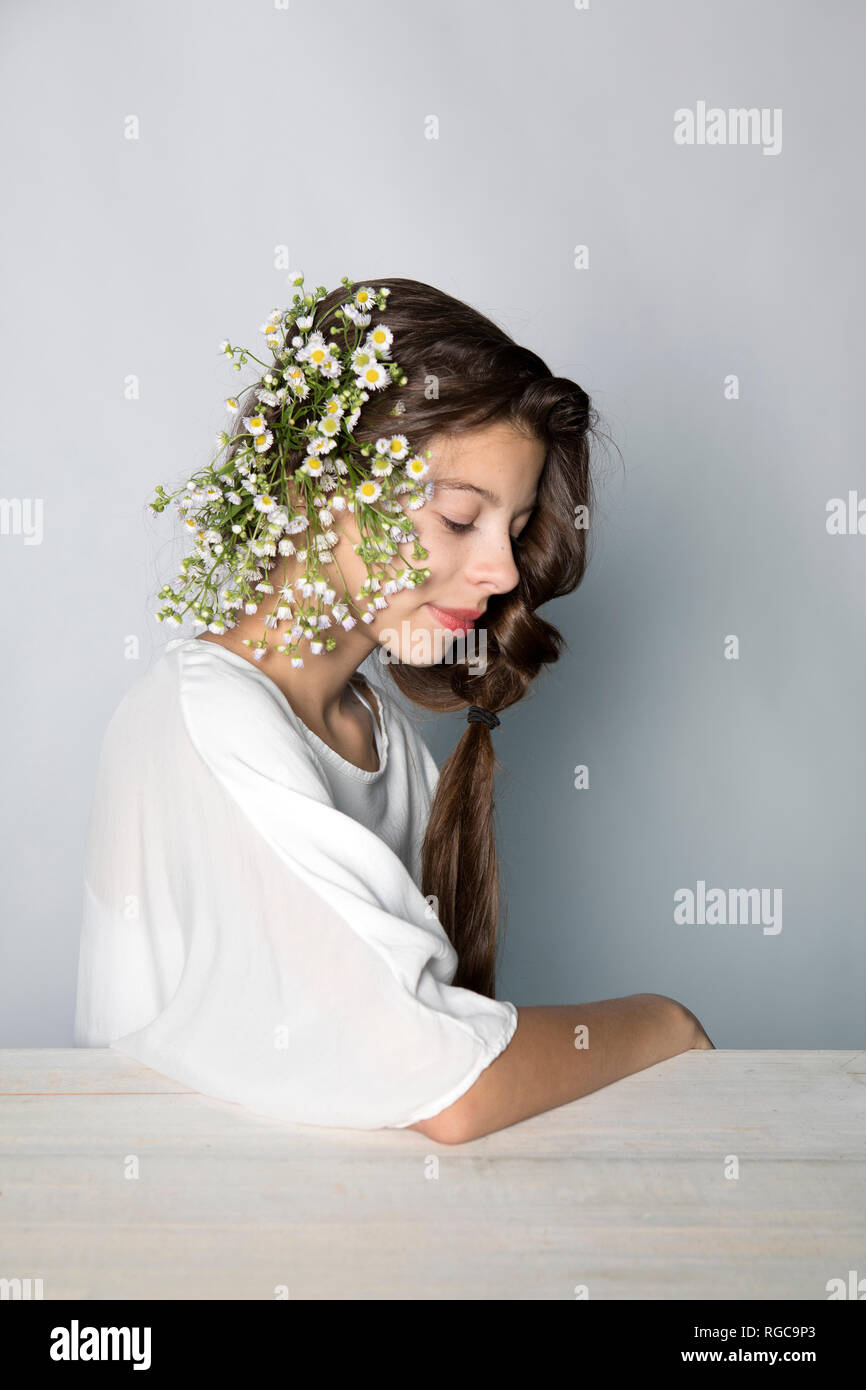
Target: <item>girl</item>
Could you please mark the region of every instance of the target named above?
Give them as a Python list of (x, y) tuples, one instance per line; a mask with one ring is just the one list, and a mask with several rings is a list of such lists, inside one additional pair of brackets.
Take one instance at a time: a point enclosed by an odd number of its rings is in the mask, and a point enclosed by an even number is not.
[[(121, 700), (103, 740), (87, 839), (75, 1040), (78, 1045), (112, 1047), (195, 1089), (281, 1120), (349, 1128), (412, 1128), (441, 1143), (462, 1143), (569, 1101), (690, 1048), (713, 1046), (691, 1011), (664, 995), (642, 994), (571, 1006), (522, 1006), (495, 1000), (498, 876), (493, 826), (496, 715), (520, 699), (543, 666), (558, 659), (563, 638), (535, 610), (578, 586), (585, 572), (592, 497), (589, 444), (597, 420), (586, 393), (469, 306), (424, 283), (397, 279), (349, 283), (312, 301), (298, 295), (281, 339), (274, 317), (265, 329), (276, 363), (232, 410), (239, 417), (225, 466), (193, 494), (212, 510), (188, 524), (211, 571), (224, 567), (219, 610), (197, 598), (189, 604), (205, 632), (175, 639)], [(393, 686), (412, 705), (442, 712), (468, 708), (467, 728), (441, 773)], [(386, 558), (398, 580), (370, 584), (370, 562)], [(346, 362), (369, 391), (341, 390)], [(171, 587), (163, 615), (176, 622), (184, 614)], [(381, 673), (365, 680), (358, 668), (375, 653)], [(376, 543), (363, 520), (368, 502), (379, 523)], [(256, 578), (254, 603), (238, 599)], [(368, 311), (388, 305), (385, 324)]]

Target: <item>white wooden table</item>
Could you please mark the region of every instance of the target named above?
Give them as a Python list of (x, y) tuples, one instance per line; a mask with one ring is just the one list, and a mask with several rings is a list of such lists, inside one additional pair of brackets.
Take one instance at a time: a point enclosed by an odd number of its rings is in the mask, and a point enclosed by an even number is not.
[(828, 1299), (827, 1280), (866, 1274), (866, 1051), (690, 1051), (577, 1101), (465, 1146), (440, 1146), (414, 1131), (352, 1131), (284, 1125), (188, 1089), (106, 1049), (0, 1050), (0, 1277), (42, 1279), (43, 1298), (274, 1299), (280, 1286), (299, 1299), (574, 1299), (583, 1285), (591, 1299)]

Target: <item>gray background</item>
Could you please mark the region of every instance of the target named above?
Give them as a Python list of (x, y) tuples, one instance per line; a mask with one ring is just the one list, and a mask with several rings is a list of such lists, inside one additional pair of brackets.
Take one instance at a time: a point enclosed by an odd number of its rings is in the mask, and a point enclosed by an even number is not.
[[(279, 243), (312, 285), (373, 276), (415, 276), (468, 300), (589, 391), (620, 451), (598, 456), (605, 477), (594, 556), (582, 588), (542, 610), (565, 633), (570, 651), (493, 735), (504, 768), (497, 814), (509, 907), (499, 995), (516, 1003), (567, 1003), (653, 989), (684, 1000), (721, 1048), (862, 1047), (866, 873), (863, 820), (865, 536), (828, 536), (826, 502), (865, 486), (862, 389), (864, 197), (861, 170), (866, 9), (859, 3), (736, 2), (510, 3), (268, 3), (6, 4), (2, 13), (5, 228), (2, 234), (4, 431), (2, 497), (44, 499), (42, 544), (0, 535), (4, 620), (1, 1046), (71, 1045), (84, 837), (99, 741), (117, 701), (172, 635), (153, 618), (155, 588), (174, 573), (173, 515), (146, 511), (157, 481), (171, 487), (210, 459), (232, 377), (215, 347), (223, 337), (255, 348), (260, 322), (292, 297), (272, 259)], [(701, 878), (710, 886), (783, 888), (783, 927), (674, 925), (673, 892)], [(697, 104), (782, 109), (782, 148), (674, 145), (673, 112)], [(461, 716), (423, 723), (440, 763), (463, 728)], [(124, 400), (126, 374), (140, 376), (141, 400)], [(723, 659), (726, 634), (739, 635), (740, 660)], [(590, 789), (572, 788), (576, 764), (589, 765)], [(122, 138), (127, 115), (139, 116), (140, 140)], [(724, 379), (739, 376), (740, 400), (725, 400)], [(578, 244), (590, 249), (589, 270), (572, 265)], [(138, 661), (123, 656), (130, 634), (142, 643)], [(440, 118), (439, 139), (424, 138), (429, 114)]]

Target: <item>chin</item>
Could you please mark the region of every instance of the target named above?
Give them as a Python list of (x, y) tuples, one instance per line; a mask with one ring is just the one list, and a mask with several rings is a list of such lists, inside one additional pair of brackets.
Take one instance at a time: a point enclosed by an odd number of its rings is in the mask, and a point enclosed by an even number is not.
[(454, 644), (455, 633), (436, 625), (427, 614), (413, 619), (402, 619), (398, 622), (384, 625), (378, 637), (379, 647), (379, 661), (383, 664), (403, 664), (425, 668), (432, 667), (443, 663)]

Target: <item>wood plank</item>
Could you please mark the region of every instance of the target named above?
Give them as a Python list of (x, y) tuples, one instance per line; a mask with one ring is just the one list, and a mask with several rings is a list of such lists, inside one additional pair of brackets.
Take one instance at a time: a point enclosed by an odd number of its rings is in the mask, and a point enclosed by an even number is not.
[[(0, 1189), (2, 1193), (2, 1275), (43, 1279), (44, 1297), (271, 1299), (280, 1284), (295, 1298), (573, 1299), (576, 1285), (587, 1284), (591, 1298), (826, 1298), (826, 1280), (866, 1269), (866, 1053), (854, 1051), (693, 1051), (646, 1070), (569, 1105), (457, 1148), (436, 1145), (414, 1131), (357, 1131), (286, 1125), (188, 1090), (107, 1049), (0, 1051)], [(739, 1159), (739, 1178), (727, 1178), (725, 1164), (732, 1153)]]
[(116, 1094), (124, 1090), (136, 1093), (148, 1091), (195, 1093), (181, 1083), (166, 1077), (109, 1048), (89, 1049), (0, 1049), (0, 1095), (19, 1094), (105, 1093)]

